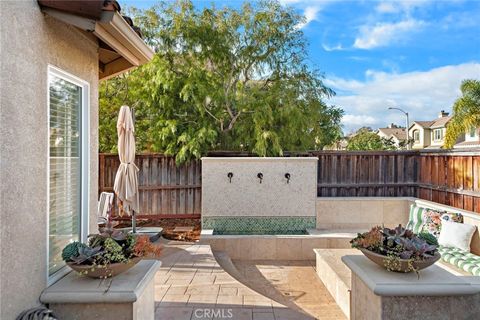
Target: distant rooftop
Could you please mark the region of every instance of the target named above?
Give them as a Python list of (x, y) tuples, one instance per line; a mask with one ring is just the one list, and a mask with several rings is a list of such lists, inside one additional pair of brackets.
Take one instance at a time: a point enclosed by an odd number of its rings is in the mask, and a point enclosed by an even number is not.
[(413, 121), (412, 125), (417, 124), (423, 128), (429, 128), (429, 129), (445, 127), (447, 123), (451, 120), (452, 116), (449, 115), (449, 113), (442, 110), (438, 115), (438, 118), (430, 121)]
[(399, 140), (406, 140), (406, 132), (405, 128), (379, 128), (378, 130), (382, 132), (384, 134), (389, 136), (393, 136)]

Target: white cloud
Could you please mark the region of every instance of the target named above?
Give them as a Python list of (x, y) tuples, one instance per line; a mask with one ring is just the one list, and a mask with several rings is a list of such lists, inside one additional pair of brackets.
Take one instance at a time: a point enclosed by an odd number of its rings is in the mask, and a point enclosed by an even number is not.
[(394, 13), (398, 12), (398, 7), (393, 3), (389, 1), (383, 1), (378, 4), (376, 8), (376, 11), (380, 13)]
[(279, 2), (283, 5), (289, 5), (296, 4), (302, 2), (302, 0), (280, 0)]
[(402, 1), (394, 0), (384, 0), (379, 2), (375, 9), (376, 12), (383, 14), (399, 13), (400, 12), (409, 13), (413, 10), (417, 8), (428, 4), (432, 2), (431, 0), (406, 0)]
[(305, 18), (305, 21), (297, 25), (297, 28), (301, 29), (302, 28), (303, 28), (311, 22), (317, 19), (317, 16), (320, 11), (320, 6), (308, 6), (304, 9), (303, 14)]
[(332, 46), (326, 44), (322, 44), (323, 49), (328, 52), (335, 51), (341, 51), (346, 49), (340, 44), (339, 44)]
[(279, 0), (280, 4), (285, 5), (291, 5), (306, 6), (314, 4), (320, 6), (326, 5), (329, 3), (334, 2), (339, 0)]
[(306, 21), (297, 25), (297, 28), (301, 29), (302, 28), (309, 24), (309, 23), (318, 19), (318, 13), (327, 6), (332, 3), (339, 0), (279, 0), (280, 4), (284, 6), (289, 6), (293, 7), (297, 10), (303, 10), (303, 14)]
[(320, 10), (320, 7), (316, 6), (308, 6), (304, 11), (304, 15), (306, 18), (306, 20), (307, 24), (317, 18), (317, 14)]
[(346, 114), (342, 119), (343, 124), (346, 126), (351, 127), (349, 126), (356, 127), (369, 126), (375, 124), (377, 120), (373, 117), (368, 115), (361, 114), (363, 115), (358, 115)]
[(370, 49), (388, 45), (393, 42), (403, 39), (407, 33), (417, 31), (427, 23), (410, 18), (396, 23), (378, 23), (372, 26), (368, 25), (362, 26), (360, 29), (360, 35), (356, 38), (353, 47), (361, 49)]
[(450, 111), (454, 102), (460, 95), (459, 87), (463, 80), (469, 78), (480, 79), (480, 63), (473, 62), (456, 65), (452, 65), (436, 68), (426, 71), (420, 71), (396, 74), (369, 70), (366, 74), (366, 81), (337, 78), (326, 79), (325, 84), (335, 90), (338, 95), (331, 99), (332, 104), (342, 107), (345, 111), (346, 115), (343, 120), (346, 133), (363, 126), (381, 127), (392, 123), (403, 124), (405, 120), (403, 115), (399, 112), (388, 111), (387, 107), (400, 107), (409, 112), (411, 120), (433, 120), (441, 109)]

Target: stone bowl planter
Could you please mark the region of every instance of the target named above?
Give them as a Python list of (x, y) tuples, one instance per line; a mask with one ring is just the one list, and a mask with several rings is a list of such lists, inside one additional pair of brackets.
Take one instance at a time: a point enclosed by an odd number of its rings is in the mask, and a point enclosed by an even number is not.
[(92, 278), (106, 278), (113, 277), (128, 270), (137, 264), (137, 263), (143, 259), (140, 257), (137, 257), (130, 259), (128, 263), (115, 263), (111, 264), (106, 268), (97, 266), (93, 267), (88, 265), (79, 265), (71, 262), (67, 262), (68, 266), (75, 271), (80, 274)]
[(359, 250), (370, 260), (385, 269), (388, 264), (390, 271), (399, 272), (405, 273), (414, 271), (411, 267), (412, 265), (415, 270), (421, 270), (426, 268), (432, 265), (441, 258), (440, 252), (436, 252), (432, 258), (420, 261), (414, 261), (410, 263), (410, 260), (406, 259), (398, 259), (398, 263), (392, 264), (390, 261), (392, 260), (385, 256), (371, 251), (363, 248)]

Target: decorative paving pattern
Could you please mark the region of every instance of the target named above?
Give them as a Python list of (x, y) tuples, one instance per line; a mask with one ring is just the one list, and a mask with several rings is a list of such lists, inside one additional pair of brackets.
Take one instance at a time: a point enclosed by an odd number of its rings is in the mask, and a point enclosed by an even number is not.
[(166, 244), (162, 258), (162, 266), (155, 278), (155, 300), (156, 304), (155, 319), (160, 320), (225, 319), (244, 320), (298, 320), (315, 319), (306, 314), (290, 308), (274, 300), (251, 289), (235, 279), (218, 264), (208, 245), (186, 245), (177, 243), (177, 245)]
[(315, 228), (316, 224), (316, 217), (305, 216), (303, 217), (202, 217), (202, 229), (212, 229), (224, 233), (232, 232), (233, 233), (245, 232), (258, 233), (271, 233), (300, 232), (309, 229)]
[(233, 262), (238, 271), (243, 277), (242, 282), (258, 292), (270, 298), (273, 298), (292, 309), (301, 310), (318, 319), (325, 319), (336, 320), (345, 319), (345, 315), (335, 301), (317, 275), (315, 268), (315, 261), (291, 261), (269, 260), (246, 261), (244, 260), (234, 260)]

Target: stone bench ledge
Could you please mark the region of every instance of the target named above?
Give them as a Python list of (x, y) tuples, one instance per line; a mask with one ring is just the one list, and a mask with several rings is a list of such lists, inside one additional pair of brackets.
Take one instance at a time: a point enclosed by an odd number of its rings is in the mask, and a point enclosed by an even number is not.
[(48, 304), (59, 304), (68, 303), (83, 304), (106, 303), (132, 303), (136, 302), (145, 290), (145, 289), (154, 279), (155, 274), (161, 266), (161, 262), (156, 260), (141, 260), (139, 263), (127, 271), (112, 278), (104, 280), (100, 279), (94, 279), (82, 276), (73, 271), (43, 291), (40, 297), (40, 302)]
[(352, 273), (359, 277), (373, 293), (379, 296), (451, 296), (472, 295), (480, 292), (478, 285), (473, 284), (464, 277), (458, 277), (443, 269), (435, 265), (420, 271), (420, 276), (418, 280), (416, 272), (404, 273), (388, 272), (383, 268), (375, 264), (363, 256), (347, 256), (342, 257), (342, 261), (351, 269)]

